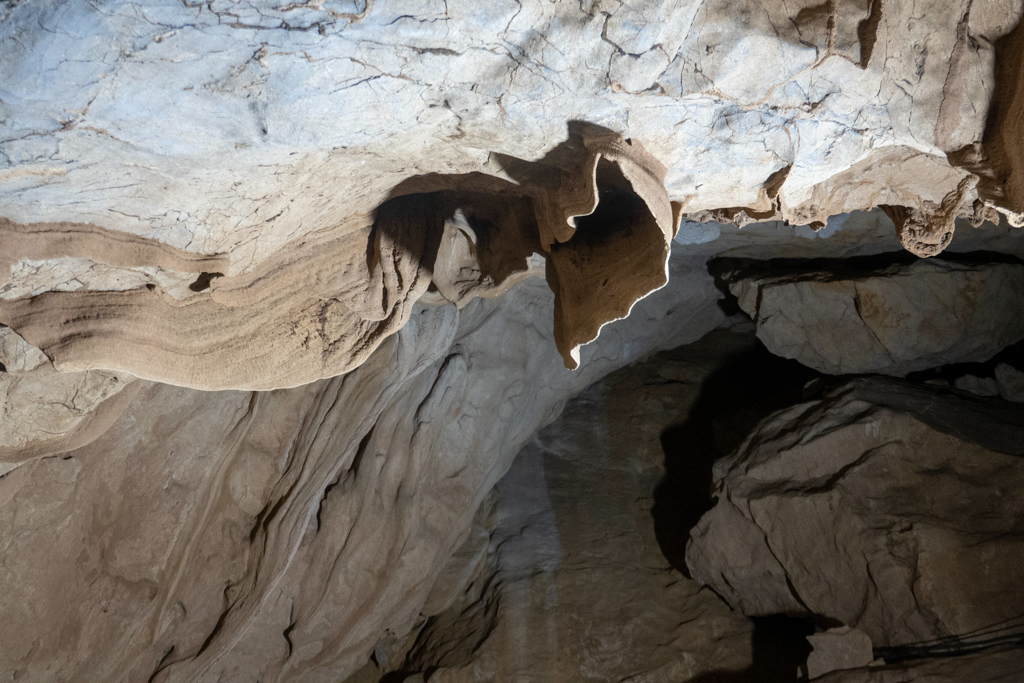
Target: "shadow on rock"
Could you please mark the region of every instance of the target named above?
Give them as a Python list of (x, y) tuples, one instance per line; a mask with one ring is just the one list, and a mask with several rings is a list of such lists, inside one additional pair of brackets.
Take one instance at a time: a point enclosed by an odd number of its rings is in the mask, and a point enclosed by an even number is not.
[(655, 490), (652, 513), (656, 535), (662, 551), (671, 564), (689, 578), (690, 574), (685, 563), (685, 551), (690, 531), (712, 506), (711, 488), (713, 462), (736, 448), (761, 419), (780, 408), (801, 401), (805, 384), (821, 375), (795, 361), (773, 356), (758, 340), (754, 345), (729, 357), (702, 385), (701, 392), (686, 421), (666, 428), (660, 436), (665, 458), (665, 476)]
[(805, 636), (814, 633), (814, 628), (808, 621), (780, 615), (752, 619), (755, 627), (752, 636), (752, 666), (743, 672), (712, 672), (693, 679), (689, 683), (786, 683), (798, 680), (797, 669), (805, 663), (812, 649)]

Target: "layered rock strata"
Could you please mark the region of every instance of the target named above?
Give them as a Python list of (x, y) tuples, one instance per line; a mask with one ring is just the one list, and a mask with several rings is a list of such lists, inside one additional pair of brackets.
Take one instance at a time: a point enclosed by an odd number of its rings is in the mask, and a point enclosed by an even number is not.
[[(291, 387), (352, 370), (408, 319), (413, 302), (433, 288), (461, 304), (476, 293), (498, 293), (530, 268), (533, 251), (545, 255), (548, 280), (555, 292), (555, 337), (568, 367), (578, 365), (578, 348), (665, 280), (669, 239), (679, 218), (776, 219), (821, 230), (834, 215), (888, 206), (905, 245), (921, 254), (947, 247), (957, 215), (977, 220), (1018, 212), (1013, 148), (1018, 74), (1006, 46), (1018, 40), (1019, 3), (932, 2), (925, 8), (860, 0), (840, 5), (784, 2), (637, 3), (502, 3), (485, 11), (466, 1), (409, 7), (404, 2), (157, 4), (142, 11), (131, 2), (93, 3), (10, 3), (0, 10), (0, 88), (5, 94), (0, 122), (0, 196), (4, 297), (0, 319), (68, 371), (116, 370), (153, 380), (202, 389), (267, 389)], [(999, 92), (991, 118), (986, 104)]]

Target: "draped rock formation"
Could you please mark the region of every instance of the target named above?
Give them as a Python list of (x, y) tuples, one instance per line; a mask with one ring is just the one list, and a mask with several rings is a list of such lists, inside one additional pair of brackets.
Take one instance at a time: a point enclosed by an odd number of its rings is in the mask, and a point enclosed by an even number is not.
[[(605, 544), (596, 515), (568, 548), (581, 574), (515, 563), (526, 538), (515, 525), (531, 487), (491, 491), (524, 445), (575, 395), (615, 368), (722, 328), (757, 333), (771, 351), (827, 373), (933, 373), (929, 380), (992, 394), (987, 402), (950, 388), (842, 389), (764, 424), (729, 463), (767, 462), (778, 475), (764, 499), (779, 506), (860, 492), (907, 509), (861, 506), (854, 535), (834, 509), (799, 508), (825, 527), (792, 542), (860, 543), (894, 580), (878, 588), (814, 543), (799, 548), (847, 582), (835, 605), (810, 569), (771, 556), (776, 529), (741, 498), (723, 499), (697, 534), (715, 538), (723, 515), (747, 534), (691, 547), (695, 573), (743, 610), (849, 622), (887, 646), (970, 627), (1018, 605), (1015, 585), (1002, 580), (919, 596), (907, 585), (906, 556), (915, 542), (922, 569), (974, 568), (963, 544), (980, 541), (1010, 576), (1017, 534), (1017, 437), (1003, 419), (1021, 398), (1020, 364), (1006, 348), (1024, 337), (1024, 187), (1021, 142), (1023, 8), (1019, 0), (636, 0), (422, 0), (154, 0), (21, 0), (0, 3), (0, 680), (339, 682), (349, 676), (401, 675), (451, 681), (519, 674), (531, 651), (566, 679), (651, 681), (738, 674), (759, 664), (758, 627), (683, 574), (679, 511), (703, 513), (705, 485), (643, 527), (660, 462), (627, 458), (628, 486), (565, 452), (556, 470), (575, 501), (594, 491), (594, 514), (633, 501), (622, 536)], [(724, 456), (752, 426), (753, 405), (715, 425), (696, 395), (717, 373), (705, 360), (655, 376), (692, 399), (706, 455)], [(848, 438), (821, 461), (781, 467), (772, 448), (799, 435), (809, 458), (825, 426)], [(642, 434), (601, 451), (629, 453), (655, 442), (654, 416), (624, 406), (615, 419)], [(516, 618), (562, 629), (564, 639), (515, 642)], [(1013, 654), (957, 663), (997, 681)], [(757, 488), (745, 473), (719, 466), (721, 490)], [(863, 680), (902, 680), (916, 665), (894, 662)], [(780, 360), (796, 393), (816, 371)], [(596, 604), (617, 615), (609, 623), (577, 628)], [(566, 590), (566, 610), (553, 619), (547, 590)], [(930, 483), (950, 494), (922, 513)], [(948, 482), (967, 457), (964, 491)], [(621, 618), (644, 643), (617, 638)], [(1000, 510), (976, 489), (1006, 493)], [(905, 479), (858, 476), (891, 467)], [(936, 547), (953, 560), (928, 564)], [(729, 344), (708, 353), (725, 364)]]

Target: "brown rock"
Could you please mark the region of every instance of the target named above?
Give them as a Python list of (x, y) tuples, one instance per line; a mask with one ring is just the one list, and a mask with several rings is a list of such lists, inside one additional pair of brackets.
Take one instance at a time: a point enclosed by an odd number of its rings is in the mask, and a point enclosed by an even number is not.
[(376, 644), (390, 637), (399, 643), (417, 622), (437, 576), (470, 532), (473, 513), (521, 447), (573, 392), (646, 351), (693, 340), (722, 321), (714, 286), (701, 261), (674, 260), (674, 286), (646, 299), (631, 324), (607, 327), (596, 356), (576, 374), (563, 369), (550, 328), (551, 293), (540, 280), (522, 282), (499, 299), (477, 299), (459, 313), (454, 306), (418, 307), (405, 328), (384, 342), (357, 371), (336, 378), (277, 392), (204, 392), (138, 381), (139, 392), (103, 436), (76, 450), (31, 462), (0, 478), (0, 527), (6, 550), (0, 604), (0, 675), (37, 679), (51, 674), (69, 680), (228, 680), (337, 681), (361, 667)]

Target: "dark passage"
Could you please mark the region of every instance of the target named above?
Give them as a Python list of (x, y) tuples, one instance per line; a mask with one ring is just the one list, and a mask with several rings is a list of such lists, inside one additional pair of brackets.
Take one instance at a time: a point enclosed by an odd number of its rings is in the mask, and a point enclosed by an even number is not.
[(665, 477), (655, 490), (655, 502), (652, 510), (658, 542), (667, 559), (686, 576), (690, 576), (685, 563), (685, 550), (690, 531), (711, 507), (712, 464), (718, 459), (734, 450), (759, 421), (771, 413), (800, 401), (806, 384), (822, 375), (797, 362), (772, 355), (758, 340), (751, 346), (733, 355), (703, 383), (700, 394), (686, 421), (669, 427), (662, 432), (661, 441), (665, 457)]
[(806, 637), (816, 631), (809, 621), (780, 615), (752, 619), (755, 625), (752, 638), (753, 662), (749, 670), (738, 672), (715, 672), (692, 679), (691, 683), (786, 683), (799, 680), (797, 674), (798, 668), (805, 663), (812, 649)]

